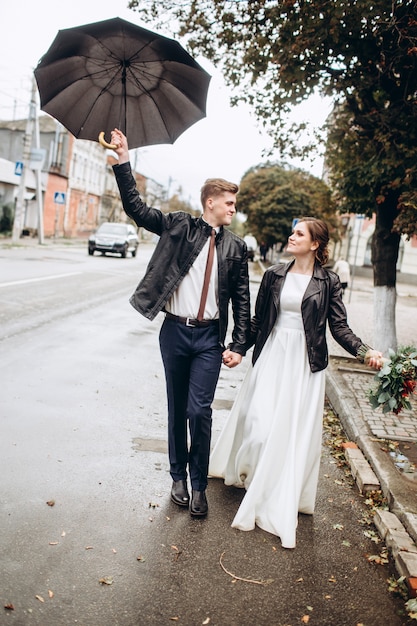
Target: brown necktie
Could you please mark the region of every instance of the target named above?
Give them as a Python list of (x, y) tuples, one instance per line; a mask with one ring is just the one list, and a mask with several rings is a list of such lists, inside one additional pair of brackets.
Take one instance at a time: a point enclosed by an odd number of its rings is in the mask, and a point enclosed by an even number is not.
[(209, 285), (213, 263), (214, 256), (215, 242), (216, 231), (213, 229), (211, 233), (210, 241), (209, 246), (209, 250), (207, 260), (202, 291), (199, 309), (197, 317), (199, 321), (203, 320)]

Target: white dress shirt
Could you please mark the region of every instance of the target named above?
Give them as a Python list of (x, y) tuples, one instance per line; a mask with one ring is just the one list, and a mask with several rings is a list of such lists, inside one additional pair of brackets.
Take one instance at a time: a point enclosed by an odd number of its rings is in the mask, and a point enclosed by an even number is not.
[[(198, 314), (209, 248), (210, 236), (188, 272), (183, 279), (179, 286), (165, 306), (165, 310), (174, 315), (196, 319)], [(217, 251), (215, 246), (214, 256), (207, 298), (203, 318), (205, 320), (218, 319), (219, 315), (218, 304), (218, 274)], [(220, 230), (216, 227), (216, 233)]]

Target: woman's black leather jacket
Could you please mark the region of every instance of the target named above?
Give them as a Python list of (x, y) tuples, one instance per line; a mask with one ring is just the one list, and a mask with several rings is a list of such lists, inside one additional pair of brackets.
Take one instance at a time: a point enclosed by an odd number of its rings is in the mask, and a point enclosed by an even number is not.
[[(189, 270), (211, 233), (211, 228), (201, 217), (196, 218), (184, 212), (163, 213), (158, 209), (150, 207), (142, 201), (136, 188), (136, 182), (132, 175), (129, 163), (113, 166), (125, 213), (134, 220), (137, 225), (157, 234), (160, 238), (144, 276), (130, 300), (134, 308), (148, 319), (153, 320), (165, 305)], [(216, 246), (218, 267), (219, 340), (223, 348), (228, 324), (228, 309), (230, 299), (232, 304), (234, 327), (232, 331), (232, 341), (228, 347), (233, 351), (245, 355), (250, 327), (250, 305), (247, 248), (243, 240), (222, 227), (216, 237)]]
[[(326, 339), (326, 327), (328, 322), (330, 330), (334, 338), (345, 350), (359, 358), (358, 351), (364, 345), (360, 338), (355, 335), (347, 324), (346, 310), (342, 300), (342, 291), (339, 278), (335, 273), (322, 267), (316, 262), (313, 274), (303, 298), (301, 309), (310, 366), (312, 373), (325, 369), (328, 364), (328, 351)], [(254, 344), (253, 363), (255, 363), (276, 321), (280, 306), (280, 297), (286, 275), (294, 262), (271, 266), (264, 274), (257, 298), (255, 309), (255, 314), (251, 322), (251, 337), (248, 348)]]

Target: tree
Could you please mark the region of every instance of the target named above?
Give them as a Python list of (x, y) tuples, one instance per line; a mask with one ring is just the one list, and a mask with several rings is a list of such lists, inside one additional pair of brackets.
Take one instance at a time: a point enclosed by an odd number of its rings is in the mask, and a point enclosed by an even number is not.
[[(265, 0), (232, 1), (196, 0), (192, 2), (131, 0), (129, 7), (137, 9), (143, 18), (155, 24), (168, 21), (178, 25), (178, 34), (186, 38), (190, 51), (201, 54), (223, 69), (226, 81), (238, 90), (233, 100), (244, 100), (252, 105), (258, 118), (274, 139), (274, 146), (284, 155), (294, 156), (298, 152), (296, 127), (287, 124), (289, 109), (316, 91), (334, 98), (337, 107), (334, 118), (338, 131), (329, 138), (328, 150), (331, 179), (336, 185), (341, 208), (369, 214), (375, 211), (376, 225), (372, 247), (375, 293), (375, 332), (384, 350), (396, 345), (395, 322), (395, 274), (400, 232), (410, 236), (417, 234), (416, 169), (417, 165), (417, 3), (413, 0), (283, 0), (276, 2)], [(391, 320), (390, 333), (386, 332), (385, 320)], [(305, 155), (311, 146), (301, 148)], [(350, 196), (357, 198), (355, 203), (349, 201)]]
[(178, 211), (182, 211), (190, 214), (194, 216), (197, 216), (201, 214), (201, 211), (194, 209), (189, 202), (181, 198), (178, 193), (174, 193), (168, 200), (168, 212)]
[(270, 247), (277, 243), (285, 244), (291, 232), (293, 219), (308, 215), (324, 219), (328, 222), (333, 231), (333, 237), (337, 239), (337, 223), (330, 190), (323, 181), (299, 169), (280, 164), (266, 163), (251, 168), (242, 178), (238, 197), (238, 209), (247, 216), (246, 230), (254, 235), (258, 241), (263, 241)]

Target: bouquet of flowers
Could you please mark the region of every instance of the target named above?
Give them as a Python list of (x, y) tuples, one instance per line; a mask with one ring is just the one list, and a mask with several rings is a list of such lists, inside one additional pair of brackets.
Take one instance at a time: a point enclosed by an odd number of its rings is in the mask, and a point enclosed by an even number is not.
[(368, 391), (368, 398), (372, 408), (376, 409), (382, 406), (383, 414), (392, 411), (397, 415), (404, 409), (412, 410), (411, 404), (409, 399), (415, 390), (417, 385), (417, 349), (411, 345), (405, 347), (400, 347), (397, 351), (389, 350), (389, 359), (383, 359), (383, 364), (381, 369), (375, 374), (376, 386)]

